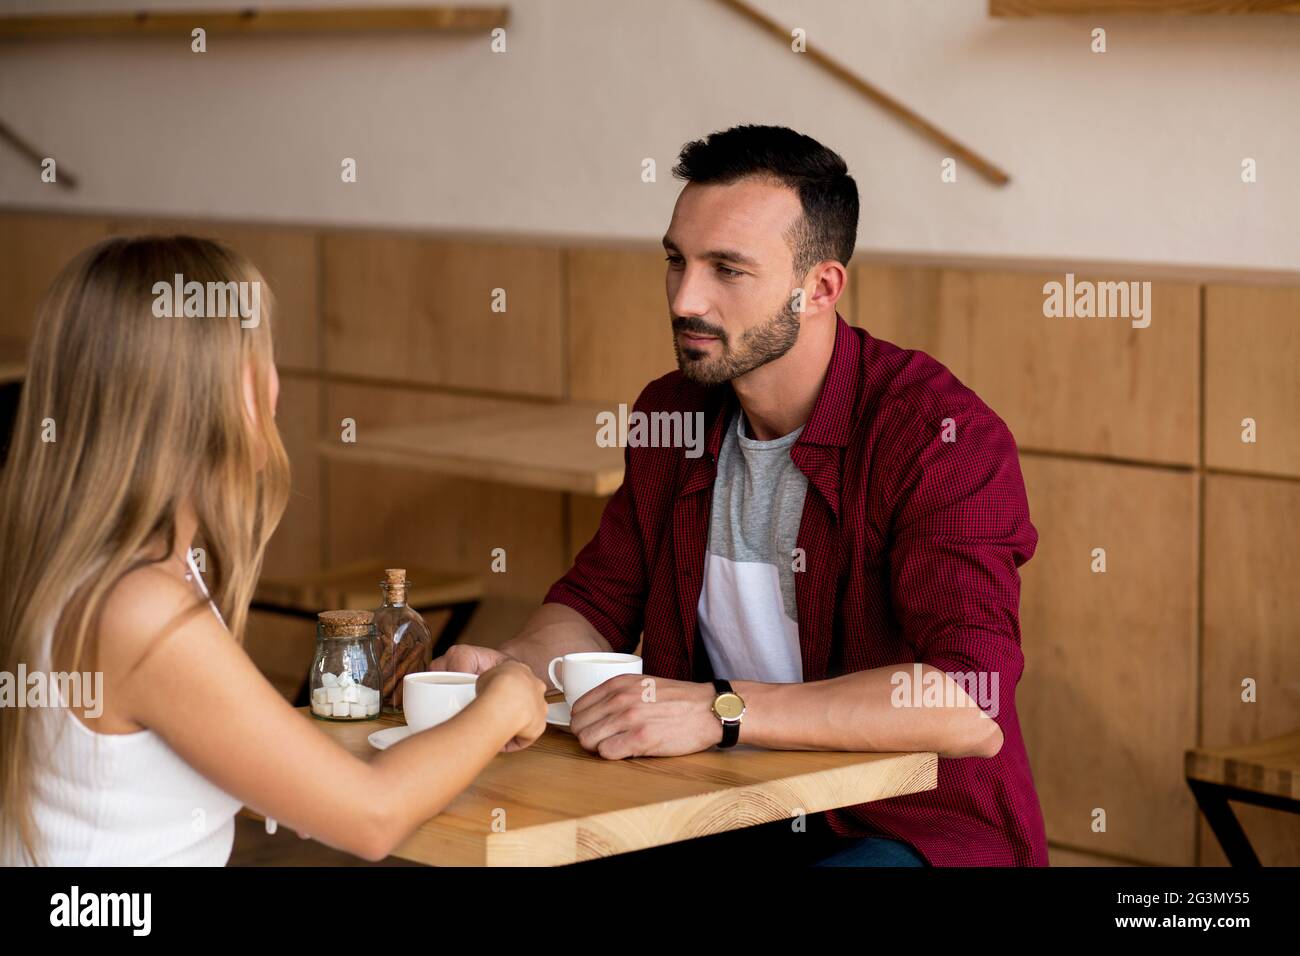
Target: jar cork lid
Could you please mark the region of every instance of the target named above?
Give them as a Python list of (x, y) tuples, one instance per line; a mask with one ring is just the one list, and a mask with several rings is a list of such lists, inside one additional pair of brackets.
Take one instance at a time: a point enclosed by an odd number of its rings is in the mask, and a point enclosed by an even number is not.
[(324, 637), (360, 637), (369, 634), (373, 619), (373, 612), (366, 610), (344, 610), (320, 611), (318, 618)]

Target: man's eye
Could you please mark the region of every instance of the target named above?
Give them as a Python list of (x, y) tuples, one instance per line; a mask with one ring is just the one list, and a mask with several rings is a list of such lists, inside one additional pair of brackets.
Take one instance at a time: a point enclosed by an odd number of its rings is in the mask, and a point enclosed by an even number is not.
[(670, 256), (666, 256), (665, 261), (672, 265), (679, 265), (682, 259), (678, 256), (668, 255)]
[(743, 274), (742, 272), (723, 266), (718, 266), (718, 271), (728, 278), (732, 278), (737, 277)]

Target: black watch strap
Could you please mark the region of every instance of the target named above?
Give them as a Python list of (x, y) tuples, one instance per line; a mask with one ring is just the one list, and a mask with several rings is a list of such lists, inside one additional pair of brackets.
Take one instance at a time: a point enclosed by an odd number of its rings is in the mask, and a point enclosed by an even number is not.
[[(740, 721), (720, 721), (723, 729), (722, 739), (719, 745), (722, 749), (735, 746), (739, 739)], [(717, 694), (734, 693), (731, 683), (724, 679), (714, 679), (713, 683)]]

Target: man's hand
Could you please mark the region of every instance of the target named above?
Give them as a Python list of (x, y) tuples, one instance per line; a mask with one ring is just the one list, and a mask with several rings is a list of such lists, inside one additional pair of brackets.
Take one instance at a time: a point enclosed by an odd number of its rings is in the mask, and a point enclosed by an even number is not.
[[(584, 748), (597, 752), (608, 760), (637, 756), (677, 756), (702, 751), (719, 743), (722, 738), (722, 726), (710, 707), (717, 693), (711, 684), (680, 681), (663, 678), (646, 678), (639, 674), (626, 674), (611, 678), (573, 703), (570, 728)], [(642, 681), (653, 681), (644, 687)]]
[(470, 673), (480, 675), (502, 663), (517, 660), (509, 655), (495, 649), (471, 645), (455, 644), (443, 655), (433, 660), (429, 667), (429, 671), (444, 671)]

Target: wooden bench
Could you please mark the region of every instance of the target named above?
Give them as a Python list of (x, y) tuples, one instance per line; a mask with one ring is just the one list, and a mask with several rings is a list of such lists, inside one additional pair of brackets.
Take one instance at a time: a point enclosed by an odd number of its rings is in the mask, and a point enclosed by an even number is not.
[[(386, 565), (380, 562), (366, 561), (298, 576), (262, 576), (250, 606), (252, 611), (289, 616), (314, 621), (319, 611), (335, 609), (374, 609), (382, 603), (381, 583)], [(482, 580), (474, 575), (432, 570), (407, 565), (407, 604), (420, 613), (450, 610), (450, 617), (435, 637), (433, 656), (438, 657), (454, 644), (476, 611), (483, 596)], [(296, 699), (298, 707), (307, 705), (307, 683), (305, 679)]]
[(1300, 731), (1280, 737), (1237, 747), (1192, 749), (1185, 753), (1185, 775), (1191, 790), (1231, 865), (1246, 867), (1260, 867), (1261, 863), (1228, 802), (1232, 800), (1300, 814)]

